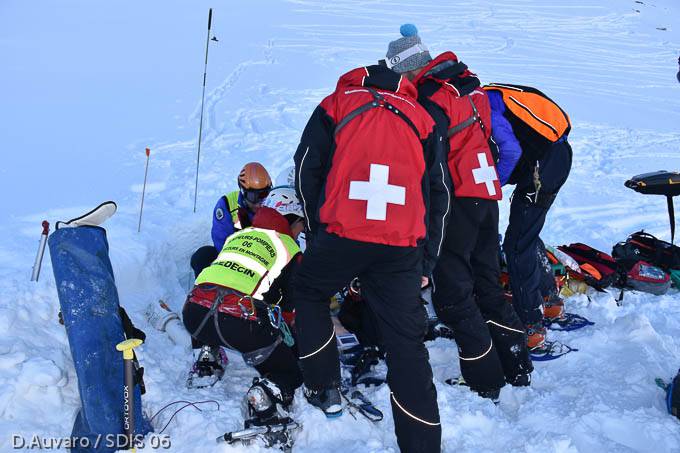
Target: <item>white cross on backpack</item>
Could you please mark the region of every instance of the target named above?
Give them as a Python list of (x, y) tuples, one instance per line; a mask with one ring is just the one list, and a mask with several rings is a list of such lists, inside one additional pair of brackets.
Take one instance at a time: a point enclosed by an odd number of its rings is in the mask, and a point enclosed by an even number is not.
[(366, 220), (376, 220), (385, 221), (387, 216), (387, 204), (405, 205), (405, 199), (406, 189), (402, 186), (392, 185), (388, 183), (389, 177), (389, 166), (378, 164), (370, 164), (370, 168), (369, 181), (350, 181), (349, 199), (356, 200), (363, 200), (367, 201)]
[(478, 153), (477, 156), (480, 167), (472, 170), (473, 177), (475, 184), (485, 184), (487, 191), (490, 196), (496, 195), (496, 191), (494, 181), (498, 180), (495, 167), (489, 165), (485, 153)]

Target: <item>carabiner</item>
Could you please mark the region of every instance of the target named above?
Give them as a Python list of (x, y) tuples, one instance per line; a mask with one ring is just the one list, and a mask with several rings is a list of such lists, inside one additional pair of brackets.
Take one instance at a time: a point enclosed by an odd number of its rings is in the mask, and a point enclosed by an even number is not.
[(270, 323), (275, 329), (279, 329), (281, 324), (281, 309), (279, 305), (270, 305), (268, 308), (269, 319)]
[[(244, 318), (255, 317), (256, 315), (255, 304), (253, 303), (251, 298), (247, 295), (243, 295), (239, 300), (237, 303), (242, 312), (242, 314)], [(240, 302), (245, 299), (247, 299), (251, 300), (251, 309), (249, 310)]]

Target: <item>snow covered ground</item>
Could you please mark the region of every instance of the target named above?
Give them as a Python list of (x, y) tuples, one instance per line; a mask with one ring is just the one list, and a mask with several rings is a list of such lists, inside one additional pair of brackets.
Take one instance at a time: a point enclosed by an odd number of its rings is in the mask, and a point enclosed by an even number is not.
[[(28, 282), (42, 219), (65, 220), (109, 198), (118, 201), (119, 213), (106, 224), (121, 301), (149, 337), (140, 354), (146, 373), (145, 411), (153, 413), (170, 401), (216, 399), (221, 409), (183, 410), (167, 429), (174, 451), (238, 451), (213, 443), (216, 436), (241, 426), (240, 400), (253, 374), (234, 353), (224, 381), (211, 390), (187, 391), (183, 376), (191, 362), (190, 353), (147, 325), (142, 313), (147, 303), (162, 298), (179, 311), (190, 281), (189, 256), (196, 247), (209, 243), (210, 215), (216, 198), (234, 187), (236, 174), (245, 161), (260, 160), (275, 174), (289, 164), (308, 115), (346, 70), (381, 59), (402, 22), (416, 22), (424, 41), (434, 53), (451, 49), (486, 82), (514, 82), (537, 86), (559, 102), (573, 119), (574, 168), (550, 215), (543, 239), (551, 245), (581, 241), (604, 250), (641, 228), (669, 240), (664, 199), (639, 195), (622, 186), (634, 174), (661, 169), (680, 170), (680, 86), (675, 77), (680, 40), (680, 4), (675, 0), (511, 0), (445, 1), (423, 0), (308, 0), (221, 3), (167, 1), (98, 3), (73, 0), (59, 2), (4, 0), (0, 3), (0, 144), (3, 164), (0, 175), (0, 332), (0, 450), (9, 451), (11, 433), (52, 437), (68, 436), (78, 404), (77, 386), (64, 329), (57, 322), (58, 301), (48, 257), (39, 284)], [(441, 339), (429, 345), (439, 396), (445, 451), (585, 452), (590, 451), (680, 451), (680, 423), (667, 415), (654, 377), (670, 377), (680, 365), (680, 295), (674, 290), (663, 297), (629, 293), (619, 308), (610, 294), (571, 298), (567, 305), (598, 324), (576, 332), (553, 335), (580, 350), (560, 360), (537, 364), (532, 388), (504, 388), (499, 407), (442, 381), (458, 372), (455, 346)], [(380, 426), (346, 416), (330, 421), (298, 399), (295, 413), (305, 426), (295, 446), (301, 452), (397, 450), (386, 387), (371, 394), (387, 415)], [(215, 7), (213, 29), (220, 42), (211, 43), (198, 212), (192, 213), (194, 173), (207, 7)], [(146, 145), (152, 149), (142, 233), (136, 231)], [(156, 426), (160, 428), (171, 414), (164, 414)]]

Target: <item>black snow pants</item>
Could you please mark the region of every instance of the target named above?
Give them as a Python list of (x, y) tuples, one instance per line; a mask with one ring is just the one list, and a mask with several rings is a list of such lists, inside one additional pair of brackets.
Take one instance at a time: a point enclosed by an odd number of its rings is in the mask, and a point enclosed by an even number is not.
[(299, 350), (305, 385), (311, 389), (338, 387), (340, 383), (340, 369), (335, 334), (329, 311), (329, 298), (354, 277), (358, 276), (361, 282), (362, 295), (375, 315), (385, 350), (388, 369), (387, 379), (391, 392), (391, 401), (397, 439), (401, 451), (412, 453), (419, 452), (436, 453), (440, 451), (441, 431), (436, 393), (427, 351), (423, 342), (426, 329), (426, 312), (419, 299), (422, 264), (422, 248), (398, 247), (349, 240), (321, 231), (307, 247), (295, 283), (296, 319)]
[[(270, 346), (276, 342), (280, 334), (278, 330), (272, 327), (268, 320), (266, 312), (261, 313), (258, 309), (258, 321), (248, 320), (217, 312), (218, 322), (221, 335), (229, 344), (224, 344), (217, 333), (214, 322), (211, 318), (204, 326), (197, 336), (199, 341), (203, 344), (211, 346), (222, 346), (232, 348), (242, 353), (247, 353)], [(284, 394), (292, 395), (295, 389), (302, 385), (302, 375), (298, 365), (297, 355), (294, 349), (280, 342), (265, 361), (255, 366), (260, 375), (277, 384)], [(189, 332), (195, 332), (210, 309), (195, 303), (186, 303), (182, 314), (184, 324)]]
[(539, 256), (540, 240), (539, 235), (545, 223), (546, 215), (562, 185), (566, 182), (572, 165), (572, 149), (565, 139), (552, 145), (543, 158), (538, 161), (538, 165), (541, 187), (537, 198), (533, 177), (535, 163), (529, 167), (525, 161), (518, 164), (527, 166), (526, 170), (519, 174), (515, 191), (512, 198), (509, 223), (506, 233), (503, 246), (507, 261), (514, 306), (520, 318), (525, 325), (540, 323), (543, 317), (541, 307), (545, 291), (541, 284), (544, 274)]
[(458, 349), (461, 373), (472, 390), (479, 391), (496, 390), (519, 375), (530, 373), (533, 369), (528, 350), (526, 334), (520, 321), (512, 306), (505, 300), (499, 279), (500, 273), (498, 230), (498, 202), (491, 200), (468, 198), (457, 198), (452, 201), (452, 215), (447, 231), (443, 248), (433, 276), (433, 302), (438, 318), (452, 329)]

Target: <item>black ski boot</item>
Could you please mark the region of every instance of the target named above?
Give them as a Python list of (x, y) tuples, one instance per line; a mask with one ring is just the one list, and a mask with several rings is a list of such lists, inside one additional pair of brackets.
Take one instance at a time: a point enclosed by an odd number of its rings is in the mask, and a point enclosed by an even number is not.
[(517, 375), (511, 378), (506, 379), (507, 382), (511, 385), (517, 387), (530, 386), (531, 380), (531, 374), (529, 373), (525, 373)]
[(264, 378), (255, 377), (246, 395), (247, 415), (248, 419), (257, 418), (256, 424), (266, 424), (275, 423), (290, 416), (287, 410), (293, 400), (293, 394), (283, 390), (276, 384), (268, 379)]
[(356, 386), (361, 377), (369, 373), (372, 367), (378, 364), (381, 356), (378, 346), (367, 346), (360, 355), (351, 371), (351, 385)]
[(477, 393), (480, 397), (490, 399), (494, 404), (498, 404), (499, 400), (500, 392), (500, 388), (496, 389), (488, 390), (478, 390), (471, 388), (462, 376), (458, 376), (460, 377), (446, 379), (445, 382), (446, 384), (454, 386), (464, 386)]
[(222, 352), (220, 347), (203, 346), (199, 351), (195, 362), (188, 376), (187, 383), (187, 388), (203, 388), (213, 386), (217, 381), (221, 380), (224, 374), (224, 368), (227, 363), (226, 355)]
[(321, 390), (314, 390), (306, 388), (304, 390), (304, 394), (308, 402), (312, 405), (322, 410), (327, 418), (335, 418), (341, 416), (343, 411), (340, 391), (336, 388), (332, 388)]
[(249, 445), (252, 441), (257, 441), (266, 448), (278, 447), (282, 451), (291, 452), (295, 439), (295, 435), (302, 426), (290, 417), (287, 408), (291, 405), (293, 398), (293, 392), (284, 390), (268, 379), (255, 377), (244, 399), (244, 410), (246, 417), (243, 430), (226, 433), (217, 439), (218, 443), (224, 441), (230, 443), (240, 442), (244, 445)]
[(478, 391), (477, 392), (478, 395), (483, 398), (490, 399), (493, 403), (497, 405), (499, 403), (500, 393), (500, 389), (492, 389), (494, 390)]

